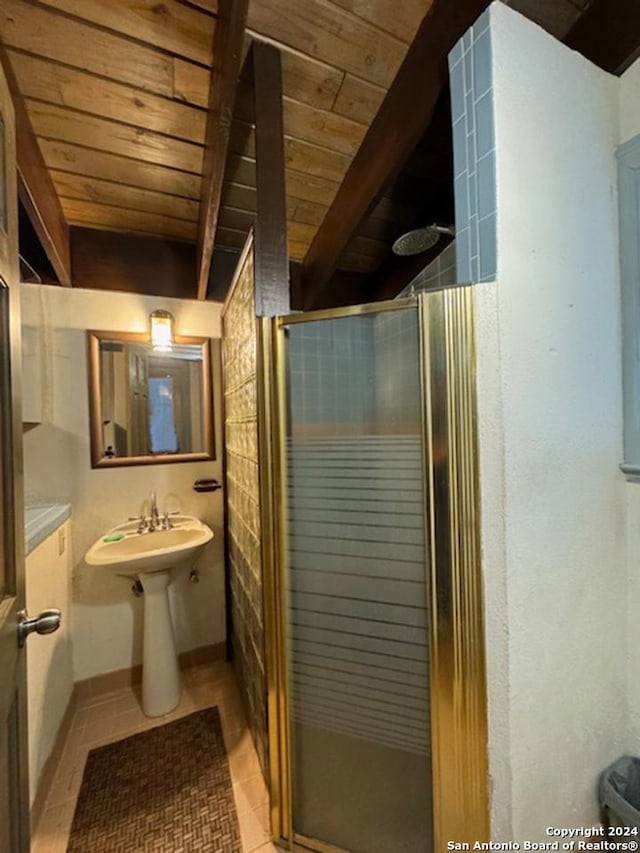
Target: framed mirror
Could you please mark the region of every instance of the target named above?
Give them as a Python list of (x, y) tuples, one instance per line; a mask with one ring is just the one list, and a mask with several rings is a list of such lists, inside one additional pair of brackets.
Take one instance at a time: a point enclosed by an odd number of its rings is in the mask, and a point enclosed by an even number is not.
[(88, 330), (91, 461), (94, 468), (207, 460), (215, 458), (214, 449), (210, 338), (176, 336), (170, 351), (156, 351), (146, 334)]

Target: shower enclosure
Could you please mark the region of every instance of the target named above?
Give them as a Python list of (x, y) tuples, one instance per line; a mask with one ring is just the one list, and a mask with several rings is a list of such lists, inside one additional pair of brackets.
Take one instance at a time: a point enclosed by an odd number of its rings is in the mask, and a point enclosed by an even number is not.
[(446, 841), (488, 841), (486, 714), (475, 437), (473, 289), (464, 287), (421, 295), (414, 299), (265, 319), (259, 325), (264, 600), (272, 822), (275, 838), (314, 850), (365, 853), (430, 853), (446, 848)]

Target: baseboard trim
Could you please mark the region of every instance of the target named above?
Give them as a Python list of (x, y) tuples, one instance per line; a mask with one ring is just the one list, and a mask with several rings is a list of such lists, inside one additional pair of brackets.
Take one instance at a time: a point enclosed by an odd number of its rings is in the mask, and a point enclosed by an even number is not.
[[(133, 667), (95, 676), (75, 683), (55, 740), (53, 748), (43, 767), (34, 800), (30, 812), (31, 831), (33, 834), (42, 816), (56, 771), (64, 750), (78, 703), (84, 700), (140, 683), (142, 678), (142, 666), (138, 665)], [(179, 664), (182, 671), (192, 667), (225, 659), (225, 641), (215, 644), (197, 648), (179, 654)]]
[(70, 731), (78, 702), (78, 696), (77, 685), (74, 685), (64, 714), (62, 719), (50, 754), (43, 766), (37, 788), (36, 795), (30, 810), (30, 819), (31, 833), (33, 834), (45, 808), (46, 801)]
[[(142, 665), (137, 665), (132, 667), (102, 674), (77, 682), (78, 700), (84, 700), (127, 687), (140, 684), (142, 679)], [(224, 659), (225, 651), (225, 642), (216, 643), (180, 653), (178, 657), (180, 669), (184, 670), (191, 667)]]

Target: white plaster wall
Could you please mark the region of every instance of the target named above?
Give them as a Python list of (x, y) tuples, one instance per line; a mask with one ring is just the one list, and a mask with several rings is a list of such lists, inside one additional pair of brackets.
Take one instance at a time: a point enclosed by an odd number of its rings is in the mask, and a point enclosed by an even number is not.
[(511, 811), (511, 759), (509, 657), (509, 641), (508, 626), (505, 488), (506, 484), (500, 338), (498, 316), (498, 291), (495, 283), (487, 283), (474, 288), (474, 316), (476, 332), (476, 379), (478, 414), (477, 422), (481, 472), (479, 483), (481, 510), (481, 543), (485, 608), (486, 667), (487, 675), (489, 768), (491, 779), (491, 821), (492, 839), (508, 840), (513, 838)]
[[(629, 701), (628, 752), (640, 756), (640, 621), (637, 616), (640, 611), (640, 508), (640, 485), (636, 483), (625, 483), (627, 514), (628, 591), (627, 615), (628, 619), (628, 683), (627, 687)], [(625, 143), (640, 133), (640, 60), (638, 60), (620, 77), (619, 98), (620, 122), (620, 144)]]
[[(579, 826), (598, 821), (596, 783), (599, 772), (622, 752), (627, 718), (625, 691), (625, 492), (617, 465), (621, 457), (622, 423), (615, 147), (618, 140), (617, 80), (598, 69), (499, 2), (491, 7), (497, 165), (498, 265), (495, 305), (485, 304), (483, 322), (497, 341), (480, 346), (481, 408), (481, 460), (483, 484), (483, 543), (486, 566), (493, 828), (495, 840), (545, 840), (546, 826)], [(487, 378), (492, 369), (500, 380)]]
[(629, 712), (626, 752), (640, 757), (640, 627), (638, 614), (640, 610), (640, 485), (636, 483), (625, 483), (627, 514), (628, 593), (626, 614), (628, 622), (627, 679), (627, 689)]
[(87, 566), (81, 558), (95, 539), (114, 525), (148, 508), (149, 492), (155, 488), (161, 509), (180, 510), (199, 516), (211, 526), (216, 537), (197, 562), (201, 583), (191, 585), (185, 573), (173, 583), (171, 601), (178, 648), (182, 651), (224, 641), (223, 492), (199, 494), (191, 489), (195, 478), (212, 477), (222, 480), (219, 359), (214, 358), (214, 386), (216, 461), (132, 467), (114, 470), (90, 468), (86, 329), (146, 332), (149, 313), (157, 307), (173, 312), (178, 333), (220, 338), (220, 305), (214, 303), (147, 297), (136, 294), (82, 290), (73, 288), (39, 287), (41, 303), (38, 307), (28, 285), (24, 285), (24, 324), (34, 325), (39, 311), (43, 319), (42, 336), (46, 381), (44, 393), (44, 423), (25, 434), (25, 485), (28, 504), (63, 498), (73, 503), (72, 534), (75, 561), (73, 583), (73, 654), (76, 681), (141, 662), (142, 600), (132, 597), (131, 582)]
[(619, 88), (620, 141), (622, 144), (640, 133), (640, 58), (621, 76)]
[(27, 556), (25, 569), (27, 610), (32, 616), (55, 605), (63, 614), (61, 626), (54, 634), (41, 637), (36, 634), (31, 636), (26, 646), (27, 659), (29, 768), (30, 802), (34, 801), (44, 764), (51, 753), (72, 693), (74, 683), (70, 621), (72, 557), (70, 535), (70, 522), (66, 521), (60, 528), (41, 543)]

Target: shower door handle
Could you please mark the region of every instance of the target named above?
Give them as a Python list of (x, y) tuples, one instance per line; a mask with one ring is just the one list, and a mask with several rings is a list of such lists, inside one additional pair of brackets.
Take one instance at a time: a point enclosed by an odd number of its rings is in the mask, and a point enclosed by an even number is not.
[(25, 645), (26, 639), (31, 633), (35, 632), (39, 634), (47, 634), (55, 632), (60, 627), (61, 621), (61, 611), (56, 609), (43, 610), (37, 617), (32, 618), (28, 616), (27, 612), (23, 610), (18, 613), (18, 644), (21, 649)]

